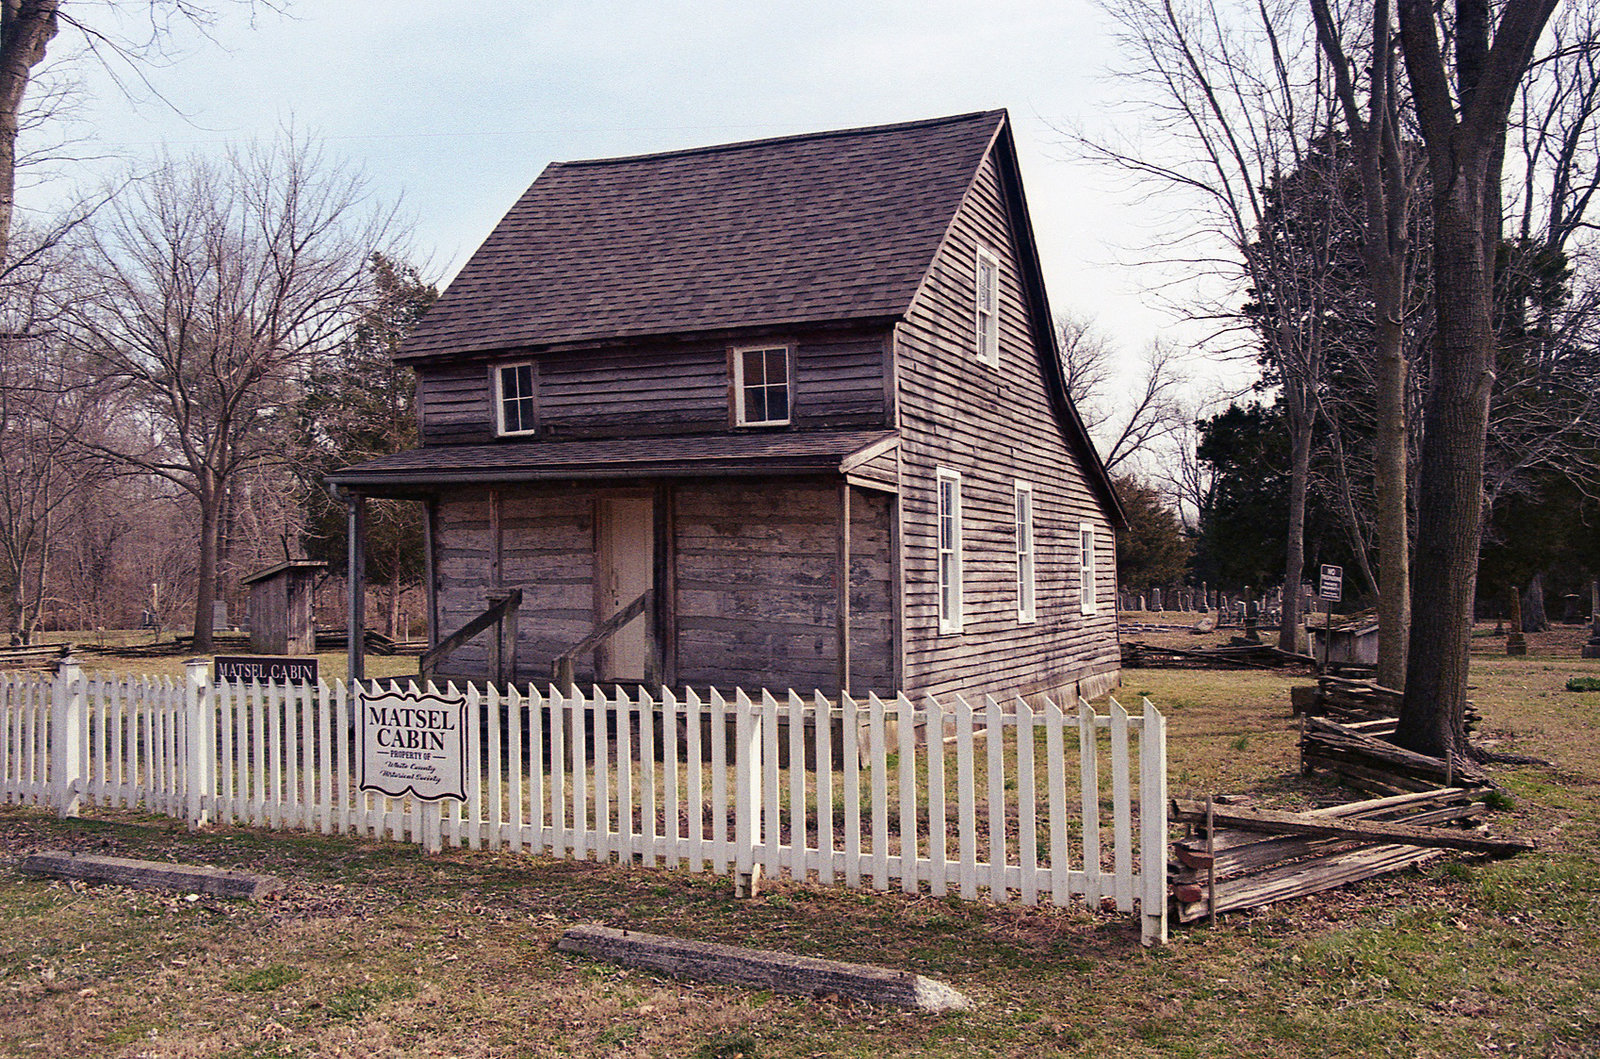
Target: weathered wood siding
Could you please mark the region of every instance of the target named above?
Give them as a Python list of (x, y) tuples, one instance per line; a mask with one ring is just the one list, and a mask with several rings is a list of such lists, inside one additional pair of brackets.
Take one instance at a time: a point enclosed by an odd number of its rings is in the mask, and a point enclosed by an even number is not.
[[(838, 490), (836, 484), (717, 483), (676, 490), (677, 612), (679, 682), (687, 685), (834, 691), (838, 685), (837, 607), (834, 574), (838, 559)], [(852, 494), (851, 609), (851, 684), (856, 692), (891, 690), (895, 641), (890, 603), (889, 498), (855, 489)]]
[[(587, 495), (504, 486), (500, 492), (501, 535), (499, 564), (501, 585), (524, 590), (518, 621), (518, 680), (549, 681), (554, 656), (583, 638), (593, 626), (594, 535), (592, 498)], [(491, 532), (489, 489), (471, 489), (443, 494), (438, 503), (435, 570), (441, 636), (447, 636), (487, 609), (486, 594), (494, 588), (495, 544)], [(446, 660), (438, 670), (442, 677), (483, 679), (487, 663), (488, 632), (470, 641)]]
[[(830, 482), (694, 482), (673, 484), (676, 635), (679, 685), (835, 691), (838, 653), (834, 578), (838, 551), (838, 488)], [(518, 619), (518, 680), (548, 681), (554, 657), (582, 639), (594, 626), (595, 498), (612, 493), (507, 486), (500, 489), (500, 579), (504, 587), (520, 587), (525, 595)], [(857, 489), (852, 494), (852, 687), (860, 692), (892, 690), (895, 641), (891, 606), (890, 497)], [(489, 489), (445, 493), (438, 502), (435, 570), (441, 634), (446, 636), (483, 611), (495, 568)], [(441, 678), (483, 679), (488, 663), (486, 634), (468, 643), (440, 665)], [(592, 657), (576, 660), (580, 677), (591, 668)]]
[(417, 403), (421, 441), (423, 445), (443, 444), (483, 443), (494, 438), (494, 416), (487, 364), (483, 361), (457, 362), (419, 367), (417, 374)]
[[(888, 418), (884, 376), (884, 342), (881, 332), (703, 342), (646, 342), (621, 347), (544, 353), (536, 356), (540, 434), (555, 437), (595, 437), (728, 431), (730, 392), (728, 353), (733, 346), (788, 344), (792, 351), (793, 429), (857, 429), (884, 425)], [(418, 399), (423, 444), (483, 443), (496, 437), (490, 361), (418, 364)], [(507, 354), (503, 362), (526, 359)]]
[[(901, 467), (907, 691), (1026, 694), (1071, 686), (1082, 677), (1117, 669), (1114, 542), (1110, 522), (1091, 490), (1052, 412), (1024, 301), (1013, 233), (993, 156), (985, 162), (905, 322), (898, 327), (895, 365), (900, 397)], [(940, 466), (962, 474), (964, 628), (958, 633), (939, 633), (936, 555), (936, 473)], [(993, 369), (977, 359), (975, 329), (975, 258), (980, 244), (1000, 260), (1000, 364)], [(1019, 479), (1033, 485), (1037, 622), (1018, 623), (1013, 484)], [(1078, 523), (1095, 525), (1098, 614), (1080, 615)]]

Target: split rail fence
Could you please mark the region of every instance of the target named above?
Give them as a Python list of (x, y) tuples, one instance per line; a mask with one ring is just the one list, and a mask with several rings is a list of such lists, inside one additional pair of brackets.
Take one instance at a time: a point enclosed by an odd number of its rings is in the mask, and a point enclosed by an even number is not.
[(763, 874), (861, 888), (1062, 905), (1075, 901), (1140, 913), (1145, 944), (1164, 942), (1167, 927), (1165, 718), (1147, 701), (1132, 715), (1113, 699), (1103, 715), (1082, 699), (1070, 714), (1053, 703), (941, 701), (735, 693), (574, 692), (445, 688), (467, 702), (466, 798), (427, 802), (360, 791), (354, 730), (363, 684), (339, 682), (297, 685), (211, 683), (206, 662), (191, 662), (184, 680), (86, 675), (69, 659), (54, 677), (0, 673), (0, 800), (54, 808), (65, 817), (95, 806), (140, 808), (182, 819), (393, 838), (437, 850), (446, 845), (732, 873), (745, 893)]

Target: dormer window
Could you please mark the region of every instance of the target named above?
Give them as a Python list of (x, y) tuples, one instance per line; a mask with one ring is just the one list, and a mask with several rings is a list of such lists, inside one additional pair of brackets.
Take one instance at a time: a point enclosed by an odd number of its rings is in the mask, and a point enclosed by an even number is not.
[(786, 346), (735, 349), (732, 353), (734, 422), (738, 426), (764, 426), (789, 424), (791, 412), (789, 350)]
[(533, 362), (521, 362), (513, 364), (497, 365), (494, 370), (497, 417), (497, 433), (501, 435), (529, 434), (535, 432), (537, 425), (536, 371)]
[(975, 335), (977, 356), (980, 361), (992, 367), (997, 366), (999, 361), (999, 261), (992, 253), (980, 247), (977, 252), (976, 269)]

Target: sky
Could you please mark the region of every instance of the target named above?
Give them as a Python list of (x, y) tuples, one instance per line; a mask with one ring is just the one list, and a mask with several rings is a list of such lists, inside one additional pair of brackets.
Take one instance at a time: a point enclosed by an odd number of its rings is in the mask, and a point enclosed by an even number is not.
[[(1145, 290), (1164, 278), (1128, 263), (1143, 256), (1150, 210), (1109, 173), (1073, 157), (1067, 130), (1118, 123), (1118, 86), (1105, 75), (1114, 52), (1106, 18), (1090, 0), (734, 2), (570, 0), (290, 0), (285, 13), (216, 0), (217, 20), (205, 34), (177, 25), (166, 60), (143, 67), (144, 86), (123, 70), (122, 88), (92, 59), (72, 64), (82, 83), (78, 161), (19, 191), (19, 208), (48, 210), (72, 191), (151, 159), (156, 152), (219, 154), (233, 144), (272, 139), (290, 125), (365, 172), (377, 197), (400, 201), (413, 226), (411, 256), (441, 280), (452, 276), (537, 174), (552, 161), (637, 154), (779, 135), (872, 125), (1003, 107), (1010, 111), (1053, 310), (1093, 318), (1133, 364), (1141, 347), (1173, 327)], [(119, 27), (110, 4), (68, 0), (84, 19), (132, 39), (147, 32), (140, 3)], [(64, 28), (52, 48), (63, 57), (83, 38)]]

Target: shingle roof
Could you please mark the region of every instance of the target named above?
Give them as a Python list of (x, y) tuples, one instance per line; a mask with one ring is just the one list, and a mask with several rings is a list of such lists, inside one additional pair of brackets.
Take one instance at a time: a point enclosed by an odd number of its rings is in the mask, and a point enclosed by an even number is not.
[(497, 226), (409, 338), (398, 359), (650, 335), (899, 316), (906, 310), (1006, 113), (990, 111), (912, 123), (772, 139), (637, 157), (551, 164)]
[(443, 483), (532, 481), (553, 479), (791, 473), (839, 473), (854, 455), (876, 455), (880, 449), (894, 444), (895, 432), (881, 431), (813, 431), (600, 439), (488, 445), (432, 446), (396, 453), (332, 473), (329, 482), (380, 494), (384, 486), (403, 488)]

